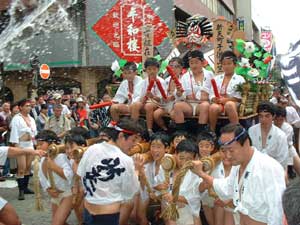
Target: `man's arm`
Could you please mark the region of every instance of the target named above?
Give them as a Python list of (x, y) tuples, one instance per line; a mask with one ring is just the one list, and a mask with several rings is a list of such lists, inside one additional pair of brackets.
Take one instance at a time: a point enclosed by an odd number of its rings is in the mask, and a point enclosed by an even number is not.
[(26, 150), (18, 147), (9, 147), (8, 152), (8, 158), (13, 158), (18, 156), (27, 155), (36, 155), (41, 157), (41, 156), (45, 155), (45, 152), (41, 150), (27, 149)]
[(193, 162), (194, 166), (192, 171), (203, 179), (204, 184), (203, 185), (199, 184), (199, 191), (203, 193), (203, 187), (208, 189), (212, 187), (217, 194), (221, 200), (228, 200), (233, 198), (233, 185), (234, 177), (232, 171), (234, 170), (231, 170), (231, 172), (229, 176), (225, 178), (219, 178), (217, 179), (211, 176), (206, 173), (202, 170), (203, 165), (201, 161), (195, 161)]

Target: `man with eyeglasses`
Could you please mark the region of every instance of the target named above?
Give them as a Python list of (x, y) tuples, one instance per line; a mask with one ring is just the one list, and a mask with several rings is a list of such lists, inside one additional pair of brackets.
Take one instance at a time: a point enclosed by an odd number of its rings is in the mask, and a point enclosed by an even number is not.
[(233, 199), (233, 204), (234, 212), (238, 213), (241, 225), (281, 225), (283, 220), (283, 213), (281, 197), (285, 189), (285, 181), (284, 170), (277, 161), (267, 155), (260, 152), (254, 147), (251, 146), (251, 140), (246, 130), (241, 125), (235, 124), (229, 124), (221, 129), (221, 136), (218, 142), (221, 150), (231, 162), (233, 166), (231, 170), (230, 175), (226, 178), (217, 179), (205, 173), (202, 169), (203, 165), (201, 161), (195, 161), (193, 171), (203, 179), (207, 188), (213, 187), (219, 198), (223, 201)]
[(252, 145), (262, 152), (267, 154), (278, 161), (283, 167), (285, 169), (287, 168), (288, 158), (289, 156), (287, 139), (286, 135), (281, 129), (277, 127), (273, 124), (273, 120), (275, 115), (275, 107), (273, 103), (267, 101), (265, 102), (261, 102), (258, 106), (257, 111), (259, 119), (259, 123), (249, 128), (248, 132), (250, 137), (252, 141)]

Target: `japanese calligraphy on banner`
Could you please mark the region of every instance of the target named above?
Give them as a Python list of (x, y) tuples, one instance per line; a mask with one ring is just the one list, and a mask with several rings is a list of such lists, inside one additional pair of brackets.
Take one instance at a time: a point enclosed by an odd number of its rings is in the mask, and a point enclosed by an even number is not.
[(214, 48), (214, 66), (215, 74), (218, 74), (222, 72), (222, 65), (220, 61), (221, 53), (228, 49), (227, 36), (228, 25), (228, 21), (222, 19), (218, 19), (214, 21), (213, 22), (213, 28)]
[(272, 32), (270, 31), (262, 31), (261, 34), (261, 42), (265, 51), (270, 52), (271, 52), (272, 46)]
[(144, 63), (147, 58), (152, 57), (153, 57), (153, 47), (154, 49), (153, 40), (153, 26), (150, 24), (149, 24), (143, 27), (142, 49), (142, 62)]
[(99, 37), (120, 57), (129, 61), (142, 62), (142, 52), (143, 48), (142, 45), (143, 27), (147, 24), (153, 24), (153, 45), (156, 46), (160, 45), (167, 36), (169, 29), (168, 27), (144, 0), (119, 0), (107, 13), (96, 22), (92, 28)]

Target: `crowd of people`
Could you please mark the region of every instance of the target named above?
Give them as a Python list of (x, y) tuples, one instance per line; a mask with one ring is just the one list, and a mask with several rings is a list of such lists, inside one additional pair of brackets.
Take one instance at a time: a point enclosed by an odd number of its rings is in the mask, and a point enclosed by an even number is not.
[[(32, 166), (33, 156), (40, 156), (38, 175), (42, 189), (51, 197), (52, 225), (65, 225), (70, 212), (74, 209), (79, 224), (93, 225), (136, 224), (198, 225), (202, 224), (217, 225), (264, 225), (299, 224), (300, 220), (298, 201), (289, 201), (294, 189), (293, 185), (286, 189), (289, 180), (300, 173), (300, 160), (294, 144), (294, 128), (300, 128), (300, 119), (296, 109), (288, 97), (274, 90), (274, 96), (267, 102), (260, 102), (257, 109), (259, 123), (245, 128), (239, 124), (238, 110), (242, 97), (236, 86), (246, 82), (243, 77), (234, 73), (238, 57), (231, 51), (227, 51), (222, 54), (221, 59), (224, 74), (217, 76), (203, 68), (204, 59), (202, 51), (195, 50), (188, 53), (189, 69), (183, 72), (183, 60), (176, 57), (170, 60), (169, 65), (173, 74), (165, 78), (159, 75), (160, 63), (154, 58), (149, 58), (145, 61), (144, 66), (147, 77), (143, 79), (137, 75), (136, 63), (127, 62), (123, 68), (123, 79), (113, 99), (106, 95), (98, 102), (93, 97), (52, 95), (45, 99), (42, 95), (36, 99), (22, 100), (16, 104), (4, 103), (0, 115), (0, 129), (1, 134), (0, 161), (3, 165), (2, 180), (10, 176), (10, 165), (6, 157), (17, 157), (17, 169), (16, 178), (19, 190), (18, 200), (25, 200), (25, 195), (35, 193), (28, 187)], [(12, 206), (1, 198), (0, 203), (0, 224), (21, 224)], [(53, 154), (49, 154), (49, 145), (64, 144), (64, 151)], [(229, 123), (220, 129), (217, 125), (219, 115), (227, 115)], [(90, 106), (102, 102), (111, 102), (111, 106), (107, 106), (90, 110)], [(205, 171), (204, 158), (210, 161), (212, 168), (210, 172)], [(88, 139), (97, 138), (97, 143), (89, 146)], [(82, 158), (75, 157), (79, 150), (84, 151)], [(216, 87), (211, 86), (214, 79)]]

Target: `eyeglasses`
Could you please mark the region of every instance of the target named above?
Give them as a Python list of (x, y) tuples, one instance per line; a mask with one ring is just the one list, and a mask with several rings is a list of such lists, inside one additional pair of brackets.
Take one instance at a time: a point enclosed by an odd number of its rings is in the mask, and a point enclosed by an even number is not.
[(221, 142), (220, 138), (218, 141), (218, 145), (221, 147), (222, 146), (227, 146), (231, 144), (236, 141), (237, 141), (246, 133), (246, 129), (244, 127), (243, 129), (240, 134), (239, 134), (231, 140), (226, 142)]

